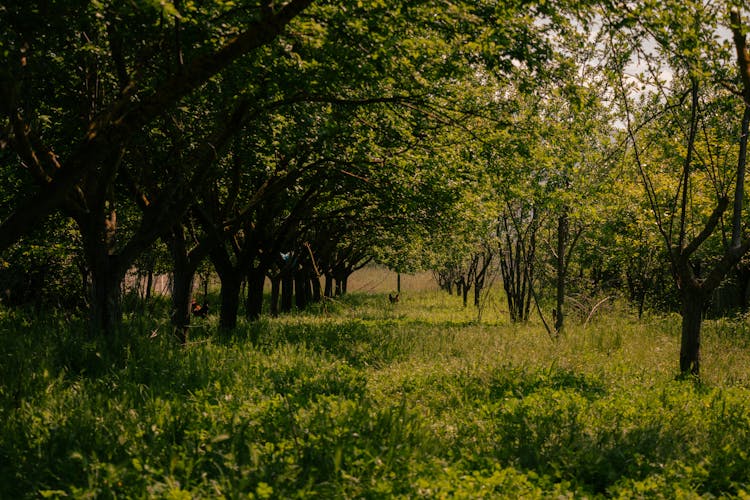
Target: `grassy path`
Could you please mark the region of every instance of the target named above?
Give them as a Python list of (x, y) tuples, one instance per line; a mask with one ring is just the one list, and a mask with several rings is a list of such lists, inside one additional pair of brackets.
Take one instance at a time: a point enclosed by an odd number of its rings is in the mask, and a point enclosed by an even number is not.
[(453, 297), (426, 290), (406, 293), (394, 308), (385, 295), (352, 295), (313, 314), (292, 315), (241, 327), (231, 339), (216, 338), (210, 318), (187, 349), (178, 348), (145, 318), (131, 318), (122, 352), (113, 355), (82, 337), (83, 326), (51, 318), (31, 318), (0, 311), (0, 498), (298, 498), (459, 498), (640, 497), (747, 496), (750, 486), (750, 358), (748, 326), (743, 320), (706, 323), (703, 383), (675, 380), (679, 321), (673, 316), (639, 321), (611, 310), (583, 328), (572, 326), (558, 343), (551, 342), (539, 325), (508, 325), (500, 311), (487, 311), (481, 323)]

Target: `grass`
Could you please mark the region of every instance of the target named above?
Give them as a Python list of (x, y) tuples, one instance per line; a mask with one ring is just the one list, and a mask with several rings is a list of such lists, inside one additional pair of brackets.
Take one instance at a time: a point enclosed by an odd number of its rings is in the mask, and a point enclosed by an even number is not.
[(639, 321), (614, 305), (586, 325), (570, 325), (559, 342), (551, 342), (540, 324), (514, 325), (506, 321), (500, 304), (490, 304), (480, 323), (474, 310), (462, 308), (460, 299), (426, 288), (406, 290), (396, 307), (388, 304), (387, 289), (375, 294), (354, 294), (307, 312), (242, 325), (231, 338), (216, 336), (214, 317), (194, 329), (193, 344), (181, 349), (162, 333), (166, 329), (146, 317), (131, 316), (115, 351), (85, 337), (85, 326), (61, 317), (32, 318), (20, 312), (0, 312), (0, 498), (379, 498), (720, 497), (747, 497), (750, 490), (750, 379), (749, 323), (743, 318), (705, 322), (702, 382), (676, 380), (680, 318), (656, 315)]

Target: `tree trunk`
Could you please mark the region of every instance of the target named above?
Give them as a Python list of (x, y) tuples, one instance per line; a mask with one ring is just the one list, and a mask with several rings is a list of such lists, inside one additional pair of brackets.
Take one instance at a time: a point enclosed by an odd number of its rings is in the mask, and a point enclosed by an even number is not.
[(174, 329), (174, 334), (183, 345), (187, 343), (190, 320), (192, 296), (194, 280), (194, 270), (189, 266), (181, 266), (175, 265), (173, 278), (172, 301), (172, 310), (171, 319)]
[(329, 274), (325, 274), (324, 291), (324, 296), (328, 298), (332, 298), (333, 296), (333, 277)]
[(306, 278), (306, 274), (304, 270), (297, 270), (294, 274), (295, 302), (296, 308), (299, 310), (304, 310), (307, 306), (309, 301), (307, 293), (307, 284), (309, 283)]
[(564, 308), (565, 295), (566, 273), (566, 250), (569, 231), (569, 222), (567, 212), (565, 212), (558, 218), (557, 241), (556, 272), (556, 317), (554, 327), (559, 336), (564, 326), (564, 319), (565, 315)]
[(90, 322), (90, 333), (94, 336), (103, 334), (112, 336), (120, 324), (122, 316), (121, 307), (121, 285), (125, 272), (119, 264), (118, 258), (114, 253), (116, 222), (116, 212), (112, 209), (103, 221), (94, 215), (79, 221), (79, 226), (82, 236), (85, 255), (91, 277)]
[(481, 295), (482, 291), (484, 288), (489, 269), (494, 257), (494, 253), (489, 248), (485, 248), (480, 257), (481, 261), (481, 265), (478, 264), (474, 279), (474, 303), (475, 307), (480, 307)]
[(680, 359), (680, 371), (683, 376), (691, 375), (698, 376), (700, 372), (700, 338), (702, 318), (702, 314), (704, 302), (704, 295), (702, 291), (693, 287), (685, 286), (682, 293), (682, 329)]
[(531, 288), (532, 271), (533, 273), (532, 263), (527, 262), (525, 258), (519, 253), (516, 258), (506, 255), (501, 262), (501, 272), (503, 280), (503, 287), (506, 293), (506, 298), (509, 310), (510, 317), (512, 322), (523, 322), (528, 321), (532, 295)]
[(149, 304), (152, 294), (154, 271), (153, 267), (153, 263), (151, 263), (148, 270), (147, 275), (147, 279), (144, 300), (144, 304)]
[(263, 303), (263, 296), (265, 280), (265, 271), (256, 269), (249, 273), (247, 277), (247, 287), (246, 316), (248, 320), (256, 320), (261, 316)]
[(239, 270), (242, 265), (234, 263), (226, 248), (220, 245), (210, 249), (210, 256), (220, 280), (220, 296), (219, 329), (226, 331), (236, 328), (240, 301), (240, 296), (244, 275)]
[(517, 312), (517, 308), (515, 307), (514, 296), (506, 290), (506, 300), (508, 307), (511, 322), (515, 323), (520, 321)]
[(170, 317), (174, 330), (174, 334), (183, 345), (187, 342), (190, 322), (191, 305), (195, 271), (195, 266), (190, 263), (184, 231), (181, 225), (177, 225), (173, 230), (169, 241), (173, 262), (172, 309)]
[(478, 269), (474, 277), (473, 289), (474, 287), (474, 307), (480, 307), (481, 292), (484, 286), (485, 275), (487, 267), (483, 267)]
[(304, 275), (303, 279), (305, 294), (307, 305), (313, 301), (313, 291), (312, 280), (309, 273), (305, 273), (303, 269), (303, 275)]
[(242, 281), (242, 277), (236, 272), (219, 273), (221, 284), (220, 300), (221, 300), (220, 310), (219, 327), (223, 330), (230, 330), (236, 328), (240, 297), (240, 292)]
[(78, 266), (80, 274), (82, 295), (83, 300), (85, 305), (88, 306), (90, 302), (90, 285), (91, 281), (90, 276), (90, 269), (84, 257)]
[(468, 300), (468, 295), (470, 291), (471, 287), (468, 283), (462, 283), (461, 286), (462, 294), (463, 306), (467, 308)]
[(294, 282), (293, 277), (290, 271), (283, 273), (281, 280), (281, 312), (289, 312), (292, 310), (293, 302)]
[(530, 316), (531, 305), (532, 297), (532, 288), (533, 284), (531, 280), (534, 278), (529, 276), (529, 272), (525, 272), (526, 274), (526, 279), (524, 287), (524, 295), (525, 297), (522, 312), (522, 317), (524, 322), (527, 322)]
[(271, 284), (271, 291), (269, 308), (271, 316), (276, 317), (279, 315), (279, 302), (281, 283), (281, 278), (277, 276), (270, 278)]
[(91, 264), (91, 292), (90, 315), (90, 330), (92, 335), (113, 335), (120, 324), (122, 318), (121, 303), (121, 285), (123, 277), (112, 262), (113, 258), (106, 256), (100, 256), (97, 262)]
[(732, 246), (740, 246), (742, 237), (742, 209), (744, 198), (744, 188), (747, 148), (748, 134), (750, 127), (750, 104), (745, 106), (741, 125), (740, 148), (739, 148), (735, 198), (733, 207), (732, 234)]

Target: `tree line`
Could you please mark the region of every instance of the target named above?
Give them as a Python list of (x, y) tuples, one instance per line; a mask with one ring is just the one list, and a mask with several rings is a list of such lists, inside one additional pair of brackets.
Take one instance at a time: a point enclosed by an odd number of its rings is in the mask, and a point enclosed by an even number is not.
[(699, 375), (700, 324), (709, 306), (722, 310), (747, 307), (748, 271), (744, 180), (750, 89), (746, 7), (730, 2), (572, 2), (396, 1), (320, 2), (312, 0), (237, 2), (46, 0), (8, 3), (0, 8), (0, 47), (7, 62), (0, 70), (0, 168), (3, 178), (0, 233), (4, 303), (52, 301), (66, 307), (85, 306), (92, 335), (110, 335), (121, 326), (123, 280), (130, 269), (153, 269), (159, 251), (172, 278), (171, 321), (180, 340), (186, 342), (195, 276), (208, 262), (221, 281), (220, 328), (236, 327), (243, 285), (247, 318), (256, 320), (263, 310), (263, 283), (270, 278), (272, 314), (346, 291), (347, 276), (373, 259), (400, 271), (431, 269), (442, 286), (478, 306), (493, 269), (499, 272), (512, 321), (525, 321), (538, 312), (553, 339), (561, 334), (571, 309), (592, 310), (611, 293), (624, 293), (641, 315), (646, 307), (680, 310), (683, 320), (680, 372)]

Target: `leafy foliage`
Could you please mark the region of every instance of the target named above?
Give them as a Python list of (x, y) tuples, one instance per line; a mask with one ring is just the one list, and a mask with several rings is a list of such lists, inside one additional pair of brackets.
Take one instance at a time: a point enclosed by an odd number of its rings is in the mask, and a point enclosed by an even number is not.
[(51, 308), (70, 313), (84, 308), (86, 303), (86, 294), (84, 282), (84, 265), (80, 256), (80, 239), (74, 228), (55, 217), (4, 253), (0, 259), (0, 289), (2, 293), (0, 300), (7, 306), (28, 306), (41, 310)]

